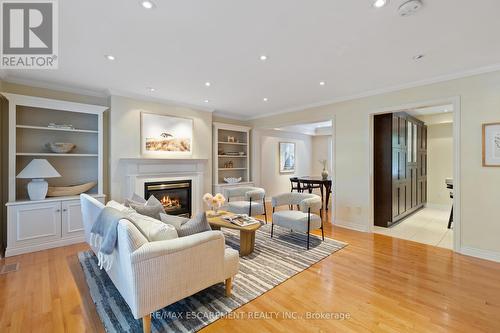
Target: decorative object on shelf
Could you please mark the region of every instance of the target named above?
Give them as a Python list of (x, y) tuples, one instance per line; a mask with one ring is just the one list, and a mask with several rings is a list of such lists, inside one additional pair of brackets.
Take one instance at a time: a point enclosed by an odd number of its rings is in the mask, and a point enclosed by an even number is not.
[(329, 174), (327, 170), (327, 160), (323, 159), (324, 160), (319, 160), (319, 162), (323, 165), (323, 169), (321, 173), (322, 179), (325, 180), (328, 178)]
[(48, 128), (66, 129), (70, 129), (71, 130), (75, 129), (73, 125), (69, 124), (63, 124), (49, 123), (48, 126)]
[(500, 122), (496, 123), (488, 123), (482, 125), (482, 165), (485, 167), (500, 167)]
[(295, 143), (289, 142), (279, 142), (279, 156), (280, 170), (279, 168), (280, 173), (294, 173), (296, 164), (295, 153)]
[(224, 181), (229, 184), (234, 184), (238, 183), (242, 181), (242, 177), (237, 177), (239, 178), (233, 177), (224, 177)]
[(62, 177), (53, 166), (45, 159), (33, 159), (17, 176), (17, 178), (24, 179), (32, 179), (32, 181), (28, 183), (27, 187), (28, 193), (30, 200), (41, 200), (45, 199), (48, 189), (48, 184), (43, 178), (51, 178)]
[(232, 169), (234, 165), (233, 162), (234, 161), (231, 161), (224, 163), (224, 168), (228, 169)]
[(52, 197), (71, 196), (78, 195), (82, 193), (84, 193), (94, 187), (98, 183), (94, 182), (87, 182), (87, 183), (76, 185), (60, 187), (48, 187), (47, 196), (48, 197)]
[(73, 150), (76, 146), (75, 144), (71, 143), (60, 143), (56, 142), (54, 143), (47, 143), (46, 145), (52, 152), (57, 153), (68, 153)]
[(235, 140), (234, 136), (228, 136), (227, 138), (227, 142), (232, 143), (236, 142), (235, 141)]
[(203, 196), (203, 200), (207, 206), (214, 212), (208, 216), (213, 217), (220, 216), (219, 210), (222, 206), (225, 203), (226, 199), (221, 193), (217, 193), (214, 197), (211, 193), (207, 193)]
[(184, 118), (141, 112), (141, 148), (143, 154), (178, 155), (190, 155), (192, 152), (193, 130), (193, 120), (188, 118)]

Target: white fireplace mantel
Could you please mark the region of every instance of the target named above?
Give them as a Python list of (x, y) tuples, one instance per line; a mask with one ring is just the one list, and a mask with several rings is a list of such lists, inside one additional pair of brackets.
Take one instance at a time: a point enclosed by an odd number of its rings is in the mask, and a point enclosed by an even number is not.
[(203, 194), (205, 172), (207, 171), (208, 159), (177, 158), (170, 159), (162, 158), (122, 158), (120, 161), (120, 168), (123, 172), (125, 183), (123, 189), (123, 198), (129, 198), (135, 193), (142, 197), (144, 196), (144, 186), (147, 182), (191, 180), (192, 184), (192, 213), (195, 214), (202, 211), (202, 205), (201, 198)]

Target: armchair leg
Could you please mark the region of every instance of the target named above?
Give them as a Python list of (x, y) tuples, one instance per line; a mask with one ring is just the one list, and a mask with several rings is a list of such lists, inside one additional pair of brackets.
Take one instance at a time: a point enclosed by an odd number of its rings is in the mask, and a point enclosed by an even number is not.
[(307, 229), (307, 250), (309, 250), (310, 238), (310, 220), (311, 214), (311, 210), (309, 207), (308, 212)]
[(309, 250), (310, 238), (310, 233), (308, 230), (307, 235), (307, 250)]
[(266, 225), (268, 223), (267, 210), (266, 206), (265, 197), (263, 199), (264, 211)]
[(225, 295), (226, 297), (230, 297), (232, 292), (232, 278), (229, 278), (225, 280)]
[(148, 314), (142, 318), (143, 329), (143, 333), (150, 333), (151, 331), (151, 314)]

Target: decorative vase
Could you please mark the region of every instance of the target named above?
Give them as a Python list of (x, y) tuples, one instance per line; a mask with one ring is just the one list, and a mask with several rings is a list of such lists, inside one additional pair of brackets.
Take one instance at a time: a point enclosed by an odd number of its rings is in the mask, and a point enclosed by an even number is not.
[(324, 181), (325, 180), (328, 178), (329, 174), (327, 170), (326, 169), (325, 167), (322, 171), (321, 175)]

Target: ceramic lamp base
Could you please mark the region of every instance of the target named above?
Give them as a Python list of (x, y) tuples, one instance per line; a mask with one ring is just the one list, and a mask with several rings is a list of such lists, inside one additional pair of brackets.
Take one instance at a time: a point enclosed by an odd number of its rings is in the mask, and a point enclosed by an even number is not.
[(30, 200), (34, 201), (35, 200), (44, 200), (46, 196), (48, 189), (48, 183), (43, 179), (32, 179), (32, 181), (28, 183), (27, 189)]

